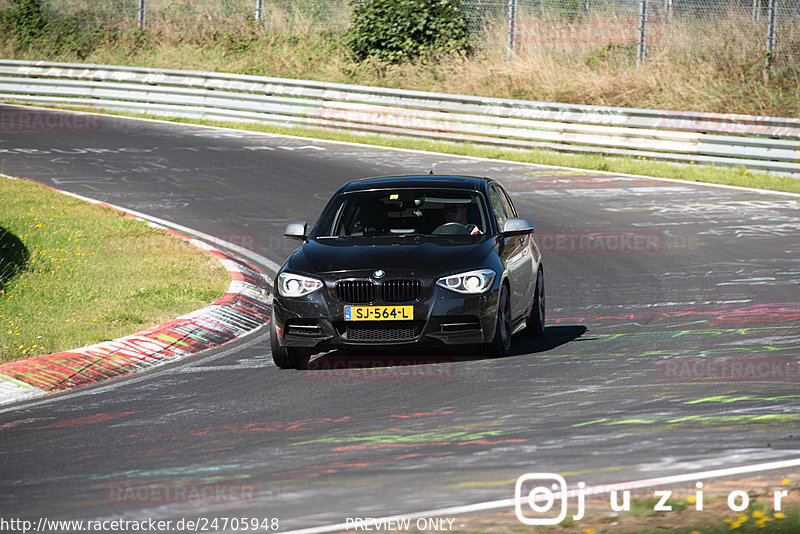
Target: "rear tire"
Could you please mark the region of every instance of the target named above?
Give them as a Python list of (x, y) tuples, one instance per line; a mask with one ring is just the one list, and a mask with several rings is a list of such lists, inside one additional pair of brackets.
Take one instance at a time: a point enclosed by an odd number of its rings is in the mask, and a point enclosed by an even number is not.
[(505, 284), (503, 283), (498, 301), (497, 321), (493, 340), (488, 346), (490, 353), (496, 357), (504, 357), (508, 355), (510, 350), (512, 334), (511, 325), (511, 309), (508, 290)]
[(545, 299), (545, 288), (543, 275), (543, 271), (539, 269), (537, 275), (537, 282), (531, 311), (527, 320), (526, 333), (531, 336), (541, 336), (544, 332), (546, 312)]
[(273, 361), (277, 367), (284, 369), (300, 369), (306, 366), (311, 356), (305, 354), (298, 349), (289, 347), (282, 346), (278, 341), (277, 334), (273, 318), (270, 328), (270, 341), (272, 357)]

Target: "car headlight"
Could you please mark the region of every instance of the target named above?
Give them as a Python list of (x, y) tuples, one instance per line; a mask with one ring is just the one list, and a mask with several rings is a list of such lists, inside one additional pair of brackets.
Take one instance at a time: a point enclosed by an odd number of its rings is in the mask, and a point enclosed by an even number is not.
[(278, 276), (278, 292), (281, 297), (301, 297), (309, 294), (321, 288), (323, 284), (320, 280), (291, 273), (283, 272)]
[(481, 269), (452, 275), (438, 279), (436, 284), (447, 289), (460, 293), (469, 294), (478, 294), (486, 291), (491, 288), (496, 274), (492, 269)]

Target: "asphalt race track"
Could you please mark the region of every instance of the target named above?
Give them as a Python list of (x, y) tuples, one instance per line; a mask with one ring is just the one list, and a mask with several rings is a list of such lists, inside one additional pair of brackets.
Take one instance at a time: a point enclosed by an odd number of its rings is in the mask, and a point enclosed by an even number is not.
[[(0, 132), (0, 170), (176, 223), (248, 248), (279, 264), (293, 247), (280, 236), (287, 222), (302, 219), (313, 223), (330, 194), (344, 181), (368, 176), (428, 172), (492, 176), (507, 186), (520, 213), (533, 221), (545, 258), (548, 316), (544, 338), (515, 337), (510, 358), (490, 359), (481, 355), (440, 352), (329, 354), (312, 361), (310, 371), (281, 371), (270, 362), (268, 329), (218, 350), (134, 376), (0, 410), (0, 516), (27, 519), (166, 519), (230, 517), (278, 519), (280, 531), (343, 523), (349, 518), (388, 516), (513, 497), (515, 479), (527, 472), (561, 473), (570, 482), (615, 482), (800, 457), (800, 197), (795, 196), (343, 144), (108, 117), (79, 120), (67, 112), (41, 112), (71, 115), (59, 127)], [(215, 490), (198, 503), (180, 491)], [(18, 112), (0, 105), (0, 114)]]

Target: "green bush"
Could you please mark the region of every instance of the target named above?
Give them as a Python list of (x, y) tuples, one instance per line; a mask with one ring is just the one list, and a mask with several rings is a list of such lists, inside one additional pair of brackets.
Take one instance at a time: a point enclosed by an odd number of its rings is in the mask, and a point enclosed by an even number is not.
[(348, 47), (359, 61), (372, 57), (388, 62), (395, 63), (420, 57), (424, 58), (447, 54), (467, 54), (471, 50), (466, 19), (456, 0), (352, 0), (353, 13), (350, 27), (345, 36)]
[(10, 0), (15, 9), (8, 10), (0, 13), (0, 29), (2, 29), (3, 33), (15, 35), (18, 39), (24, 43), (28, 43), (36, 37), (45, 27), (47, 23), (42, 4), (40, 0)]
[(0, 33), (14, 37), (11, 41), (16, 51), (26, 51), (34, 49), (45, 50), (54, 55), (59, 56), (63, 54), (82, 60), (104, 39), (110, 38), (116, 32), (112, 28), (106, 29), (97, 22), (95, 13), (88, 10), (82, 10), (68, 16), (59, 16), (45, 10), (42, 0), (11, 0), (14, 8), (0, 12)]

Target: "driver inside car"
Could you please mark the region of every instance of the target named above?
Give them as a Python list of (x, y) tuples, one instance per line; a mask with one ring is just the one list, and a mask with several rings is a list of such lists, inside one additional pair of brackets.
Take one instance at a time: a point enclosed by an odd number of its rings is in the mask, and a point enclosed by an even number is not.
[(454, 204), (447, 207), (444, 211), (444, 215), (445, 223), (452, 223), (450, 222), (458, 223), (466, 227), (469, 235), (478, 235), (482, 233), (477, 224), (469, 219), (467, 206), (463, 204)]
[(465, 225), (468, 224), (467, 217), (467, 210), (465, 205), (459, 204), (455, 204), (445, 209), (444, 217), (446, 222), (457, 222)]

